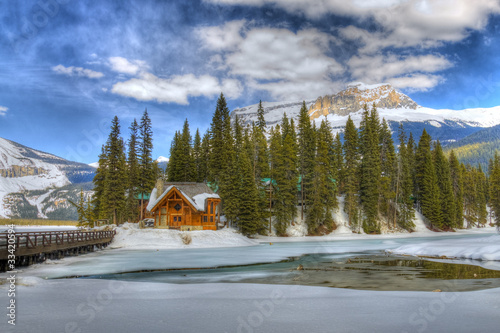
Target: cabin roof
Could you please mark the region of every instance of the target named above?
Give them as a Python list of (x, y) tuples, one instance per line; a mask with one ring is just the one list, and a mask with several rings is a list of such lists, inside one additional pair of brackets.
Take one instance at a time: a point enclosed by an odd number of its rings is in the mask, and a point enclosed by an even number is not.
[(164, 182), (163, 189), (164, 189), (162, 193), (158, 193), (158, 189), (155, 187), (151, 193), (150, 200), (146, 210), (152, 211), (173, 188), (176, 188), (197, 211), (206, 211), (206, 199), (212, 198), (216, 199), (220, 199), (219, 195), (215, 193), (206, 183), (176, 182)]

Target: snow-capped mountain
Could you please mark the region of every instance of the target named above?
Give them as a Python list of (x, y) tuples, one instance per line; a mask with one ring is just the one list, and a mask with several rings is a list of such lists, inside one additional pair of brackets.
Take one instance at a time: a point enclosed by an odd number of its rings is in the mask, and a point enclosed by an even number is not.
[[(37, 191), (39, 199), (43, 201), (43, 196), (47, 191), (71, 184), (91, 181), (94, 175), (94, 169), (86, 164), (72, 162), (51, 154), (36, 150), (6, 139), (0, 138), (0, 217), (7, 217), (14, 216), (13, 212), (18, 210), (17, 204), (39, 207), (36, 203), (32, 206), (26, 198), (21, 198), (13, 193), (21, 194), (30, 191)], [(43, 218), (43, 213), (39, 212), (38, 216)]]
[[(313, 101), (306, 101), (310, 117), (318, 124), (326, 117), (335, 132), (342, 131), (349, 115), (358, 127), (362, 117), (362, 111), (365, 103), (370, 107), (375, 103), (381, 119), (385, 117), (392, 129), (395, 133), (400, 122), (403, 122), (406, 130), (414, 134), (418, 139), (424, 127), (434, 139), (439, 139), (444, 143), (457, 141), (484, 128), (491, 127), (500, 124), (500, 107), (457, 110), (427, 108), (419, 105), (408, 96), (396, 90), (389, 84), (368, 85), (361, 83), (354, 83), (336, 94), (319, 97)], [(289, 117), (295, 118), (298, 114), (302, 105), (302, 101), (294, 102), (263, 102), (264, 116), (268, 126), (273, 126), (279, 123), (284, 113)], [(230, 114), (233, 119), (236, 114), (245, 125), (256, 120), (258, 104), (236, 109)]]

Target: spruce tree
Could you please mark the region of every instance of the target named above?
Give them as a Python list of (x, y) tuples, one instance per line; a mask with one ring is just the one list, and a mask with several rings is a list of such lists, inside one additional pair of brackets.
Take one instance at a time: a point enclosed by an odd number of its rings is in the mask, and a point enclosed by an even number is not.
[(477, 216), (478, 224), (482, 226), (486, 225), (487, 221), (487, 203), (488, 193), (487, 195), (488, 188), (487, 179), (485, 174), (482, 169), (481, 164), (478, 164), (478, 166), (475, 170), (475, 176), (477, 208)]
[(299, 171), (301, 182), (300, 186), (301, 190), (300, 197), (301, 195), (301, 219), (303, 219), (304, 211), (307, 210), (306, 204), (312, 199), (313, 185), (315, 158), (315, 151), (316, 147), (315, 138), (315, 132), (312, 127), (311, 122), (305, 102), (304, 100), (299, 113), (298, 132), (298, 149)]
[(240, 195), (238, 224), (243, 234), (249, 236), (259, 233), (263, 233), (265, 229), (264, 223), (259, 205), (259, 193), (254, 179), (250, 161), (247, 153), (244, 149), (239, 157), (238, 163), (241, 174), (241, 178), (239, 192)]
[(107, 175), (107, 154), (106, 149), (104, 144), (101, 148), (101, 152), (99, 156), (98, 165), (93, 179), (94, 189), (94, 193), (92, 197), (93, 214), (96, 218), (101, 219), (107, 218), (107, 217), (103, 209), (106, 205), (106, 197), (104, 196), (106, 173)]
[(439, 228), (443, 227), (443, 221), (440, 202), (439, 189), (437, 182), (437, 178), (432, 157), (431, 148), (431, 138), (424, 128), (415, 156), (416, 164), (416, 179), (417, 201), (418, 206), (421, 212), (429, 221), (432, 225)]
[(495, 152), (494, 158), (491, 161), (490, 166), (491, 164), (490, 171), (490, 181), (489, 179), (490, 184), (489, 188), (490, 192), (490, 202), (491, 208), (494, 214), (496, 226), (497, 226), (497, 230), (500, 230), (500, 158), (498, 152)]
[(120, 224), (124, 217), (123, 212), (126, 206), (125, 193), (127, 186), (126, 167), (126, 163), (123, 139), (120, 136), (120, 127), (118, 118), (116, 115), (112, 122), (111, 130), (106, 144), (107, 166), (106, 176), (104, 182), (104, 196), (106, 200), (102, 206), (104, 216), (108, 216), (112, 219), (114, 224)]
[(388, 221), (394, 221), (396, 217), (396, 212), (395, 205), (392, 204), (395, 197), (396, 185), (396, 155), (391, 132), (385, 119), (383, 119), (380, 131), (380, 148), (381, 170), (381, 175), (379, 191), (379, 209), (382, 214), (384, 214)]
[(453, 228), (463, 228), (463, 206), (464, 196), (463, 179), (460, 164), (453, 150), (449, 154), (450, 175), (453, 195), (455, 203), (455, 211), (453, 215)]
[(337, 201), (334, 168), (332, 167), (333, 143), (333, 138), (329, 124), (326, 120), (322, 120), (321, 125), (317, 133), (317, 144), (313, 177), (311, 196), (311, 203), (307, 213), (306, 221), (309, 233), (315, 233), (321, 225), (330, 230), (334, 223), (331, 214), (333, 209), (337, 207)]
[(151, 121), (146, 108), (141, 119), (139, 130), (139, 186), (138, 191), (140, 195), (141, 202), (140, 217), (141, 221), (143, 218), (144, 197), (150, 194), (156, 182), (156, 179), (158, 175), (158, 170), (157, 163), (153, 161), (152, 157), (153, 143), (153, 134)]
[(199, 131), (199, 129), (197, 129), (195, 135), (193, 145), (193, 149), (192, 151), (194, 164), (195, 174), (194, 180), (199, 183), (204, 181), (205, 180), (202, 172), (202, 160), (203, 156), (202, 149), (202, 144), (201, 137)]
[(358, 175), (359, 161), (359, 143), (358, 132), (350, 116), (349, 115), (346, 123), (344, 135), (344, 143), (343, 147), (345, 166), (345, 171), (344, 180), (345, 184), (344, 188), (345, 198), (344, 211), (347, 212), (349, 224), (353, 229), (358, 227), (358, 199), (359, 179)]
[(196, 179), (196, 167), (192, 150), (192, 137), (190, 133), (189, 124), (187, 118), (184, 123), (183, 128), (180, 139), (180, 154), (179, 158), (181, 159), (180, 168), (181, 166), (181, 177), (179, 181), (186, 182), (194, 182)]
[(433, 153), (433, 158), (439, 190), (442, 218), (442, 228), (451, 229), (455, 226), (456, 209), (449, 163), (443, 152), (440, 142), (437, 140)]
[(337, 189), (338, 193), (342, 192), (344, 187), (345, 179), (344, 181), (345, 176), (345, 172), (343, 156), (342, 144), (339, 133), (336, 133), (333, 145), (332, 168), (336, 171), (334, 171)]
[(211, 150), (209, 158), (209, 180), (217, 185), (221, 181), (221, 177), (227, 172), (228, 167), (227, 162), (231, 160), (233, 145), (233, 139), (229, 112), (224, 95), (221, 92), (221, 94), (217, 101), (217, 105), (213, 116), (209, 134), (210, 132), (210, 150)]
[(129, 128), (130, 132), (130, 138), (128, 142), (127, 157), (127, 178), (128, 182), (127, 187), (127, 193), (126, 218), (129, 222), (136, 221), (138, 217), (139, 213), (136, 196), (138, 195), (139, 181), (139, 171), (138, 148), (138, 129), (139, 125), (135, 119), (134, 120)]
[(362, 206), (365, 217), (363, 224), (363, 228), (366, 233), (379, 233), (378, 216), (378, 205), (381, 169), (379, 139), (379, 123), (378, 116), (375, 106), (369, 114), (366, 104), (360, 129), (360, 135), (362, 159), (360, 169), (360, 202)]
[(402, 122), (399, 127), (398, 138), (400, 144), (399, 148), (399, 152), (397, 156), (397, 169), (396, 192), (396, 201), (398, 204), (398, 216), (397, 220), (399, 225), (406, 230), (413, 230), (415, 227), (413, 221), (415, 214), (413, 207), (412, 193), (413, 191), (413, 179), (411, 174), (410, 159), (410, 155), (406, 141), (406, 137)]

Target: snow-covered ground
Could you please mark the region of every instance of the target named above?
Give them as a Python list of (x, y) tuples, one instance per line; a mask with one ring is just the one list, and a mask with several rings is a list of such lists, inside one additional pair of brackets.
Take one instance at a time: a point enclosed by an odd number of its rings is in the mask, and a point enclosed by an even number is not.
[[(138, 230), (134, 224), (119, 228), (115, 241), (107, 249), (86, 255), (48, 262), (19, 270), (16, 297), (17, 322), (15, 327), (8, 325), (6, 319), (0, 321), (0, 332), (242, 332), (440, 332), (495, 332), (498, 327), (500, 289), (466, 292), (453, 292), (449, 282), (443, 281), (442, 292), (406, 292), (368, 291), (300, 286), (211, 283), (185, 285), (148, 282), (127, 282), (115, 280), (77, 279), (50, 280), (50, 278), (85, 275), (95, 277), (104, 274), (161, 269), (214, 267), (272, 262), (304, 254), (329, 253), (333, 259), (375, 251), (430, 248), (438, 256), (471, 249), (471, 253), (482, 253), (481, 259), (488, 260), (487, 254), (500, 252), (500, 236), (494, 235), (495, 228), (456, 233), (415, 233), (402, 235), (392, 234), (375, 236), (354, 234), (344, 227), (339, 228), (336, 234), (320, 237), (301, 237), (249, 239), (229, 229), (218, 231), (193, 231), (188, 233), (193, 241), (188, 245), (182, 243), (181, 232), (170, 230)], [(9, 284), (2, 284), (0, 288), (0, 304), (7, 304)], [(0, 274), (0, 281), (6, 281), (8, 273)], [(499, 265), (492, 265), (492, 269), (500, 269)]]
[[(126, 223), (116, 229), (117, 233), (110, 248), (137, 249), (151, 249), (155, 250), (160, 249), (185, 248), (201, 248), (224, 247), (246, 246), (257, 245), (258, 242), (245, 237), (233, 229), (225, 229), (217, 231), (209, 231), (211, 230), (183, 232), (177, 230), (159, 229), (139, 229), (137, 224), (132, 224)], [(184, 244), (182, 237), (184, 235), (189, 235), (192, 241), (188, 244)]]
[(443, 257), (450, 258), (479, 260), (488, 261), (500, 261), (500, 236), (497, 235), (483, 238), (462, 239), (458, 242), (452, 239), (440, 240), (417, 244), (409, 244), (401, 246), (395, 249), (388, 250), (388, 252), (394, 254), (418, 256), (434, 257), (438, 258)]
[[(157, 283), (127, 282), (112, 280), (48, 280), (28, 279), (18, 286), (16, 327), (8, 325), (6, 315), (0, 322), (0, 332), (50, 333), (57, 332), (132, 332), (238, 332), (287, 332), (441, 332), (498, 332), (498, 321), (500, 289), (458, 293), (453, 292), (382, 292), (315, 287), (241, 284), (206, 284), (178, 285)], [(0, 303), (7, 304), (7, 286), (0, 286)]]

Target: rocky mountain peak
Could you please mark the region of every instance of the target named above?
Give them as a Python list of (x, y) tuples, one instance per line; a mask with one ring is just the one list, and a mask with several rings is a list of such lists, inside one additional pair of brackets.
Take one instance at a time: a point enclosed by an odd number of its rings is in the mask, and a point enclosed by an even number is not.
[(309, 114), (312, 120), (329, 114), (333, 114), (341, 116), (347, 116), (348, 114), (356, 112), (363, 108), (364, 104), (372, 105), (374, 102), (378, 108), (391, 109), (403, 108), (408, 109), (417, 109), (418, 104), (406, 95), (396, 90), (389, 84), (383, 84), (369, 85), (358, 82), (351, 84), (344, 90), (336, 94), (319, 97), (309, 109)]

